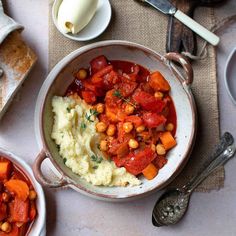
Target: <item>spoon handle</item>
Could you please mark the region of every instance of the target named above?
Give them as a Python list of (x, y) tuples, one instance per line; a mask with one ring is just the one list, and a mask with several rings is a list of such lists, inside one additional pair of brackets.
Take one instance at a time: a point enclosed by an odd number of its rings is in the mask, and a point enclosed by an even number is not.
[(211, 158), (212, 159), (214, 159), (209, 163), (205, 163), (205, 164), (200, 172), (193, 177), (183, 188), (184, 190), (190, 193), (207, 177), (218, 167), (223, 165), (232, 157), (233, 157), (236, 150), (236, 148), (234, 144), (234, 139), (232, 135), (230, 133), (226, 132), (221, 139), (219, 144), (217, 145), (215, 150)]

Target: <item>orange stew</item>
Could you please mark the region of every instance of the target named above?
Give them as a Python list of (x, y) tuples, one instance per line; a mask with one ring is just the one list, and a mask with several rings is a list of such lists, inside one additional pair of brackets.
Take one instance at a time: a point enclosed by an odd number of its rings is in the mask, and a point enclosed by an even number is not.
[(75, 80), (69, 87), (66, 93), (67, 96), (75, 96), (79, 95), (87, 103), (93, 106), (93, 114), (97, 115), (99, 121), (96, 125), (97, 132), (102, 133), (102, 139), (98, 147), (104, 152), (104, 156), (113, 160), (118, 167), (125, 167), (128, 172), (134, 175), (142, 174), (148, 179), (153, 179), (167, 162), (166, 156), (168, 151), (176, 145), (175, 137), (176, 125), (176, 114), (174, 105), (169, 93), (171, 88), (168, 82), (159, 71), (152, 72), (140, 65), (125, 61), (109, 61), (103, 55), (91, 60), (89, 69), (80, 69), (75, 74)]
[(0, 236), (25, 236), (35, 218), (37, 214), (36, 203), (35, 203), (37, 195), (33, 188), (32, 184), (22, 171), (10, 161), (4, 157), (0, 157), (0, 188), (1, 192), (0, 197)]

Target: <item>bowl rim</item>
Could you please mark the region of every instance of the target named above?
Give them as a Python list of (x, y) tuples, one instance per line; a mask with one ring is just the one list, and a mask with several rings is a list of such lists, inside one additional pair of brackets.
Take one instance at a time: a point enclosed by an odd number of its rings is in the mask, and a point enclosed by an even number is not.
[[(61, 30), (57, 23), (57, 17), (56, 12), (58, 13), (58, 9), (56, 9), (56, 4), (57, 4), (59, 0), (54, 0), (51, 12), (52, 16), (51, 15), (54, 24), (56, 28), (64, 37), (69, 38), (69, 39), (74, 41), (83, 42), (95, 39), (96, 38), (103, 33), (107, 28), (108, 27), (111, 20), (112, 14), (112, 8), (109, 0), (97, 0), (100, 1), (104, 1), (107, 5), (109, 9), (109, 15), (107, 18), (106, 23), (101, 31), (99, 31), (95, 34), (90, 36), (91, 37), (81, 37), (77, 36), (80, 32), (74, 35), (73, 34), (65, 33)], [(88, 26), (90, 23), (89, 21)], [(87, 27), (86, 25), (85, 28)], [(99, 2), (98, 3), (99, 5)], [(95, 13), (96, 15), (96, 12)]]
[[(189, 85), (186, 84), (178, 71), (175, 66), (171, 66), (169, 62), (165, 57), (151, 49), (143, 45), (127, 41), (119, 40), (107, 40), (90, 44), (82, 47), (70, 53), (57, 63), (48, 75), (45, 83), (49, 77), (51, 80), (47, 86), (46, 91), (43, 95), (43, 98), (41, 99), (39, 124), (40, 134), (41, 140), (43, 145), (43, 149), (45, 153), (61, 176), (68, 184), (67, 185), (80, 192), (86, 195), (88, 195), (97, 199), (104, 200), (130, 199), (137, 198), (141, 195), (141, 196), (145, 196), (153, 192), (161, 189), (170, 183), (181, 171), (184, 167), (188, 160), (192, 151), (195, 141), (196, 137), (197, 123), (197, 113), (195, 101)], [(182, 160), (175, 170), (168, 179), (163, 180), (160, 184), (149, 189), (145, 192), (136, 194), (131, 194), (127, 196), (119, 196), (107, 194), (103, 194), (97, 193), (88, 189), (77, 183), (68, 176), (67, 176), (56, 162), (50, 153), (48, 146), (45, 140), (45, 134), (43, 128), (43, 116), (45, 108), (45, 101), (52, 86), (59, 73), (72, 61), (77, 57), (84, 53), (94, 49), (98, 47), (105, 47), (107, 46), (123, 46), (134, 47), (144, 51), (146, 53), (151, 53), (155, 57), (162, 60), (166, 65), (174, 74), (176, 79), (180, 81), (189, 100), (191, 108), (192, 113), (193, 125), (191, 131), (191, 135), (189, 139), (188, 148), (185, 152)]]
[(232, 63), (233, 56), (236, 54), (236, 48), (235, 46), (229, 55), (227, 59), (225, 68), (224, 73), (224, 80), (226, 89), (229, 96), (234, 105), (236, 105), (236, 98), (231, 91), (229, 84), (229, 79), (228, 75), (229, 71), (229, 68)]
[(37, 181), (34, 176), (33, 172), (30, 166), (21, 158), (17, 155), (5, 149), (0, 147), (0, 155), (9, 160), (18, 167), (20, 168), (30, 181), (32, 184), (34, 188), (37, 193), (38, 204), (40, 205), (40, 209), (37, 209), (37, 221), (33, 223), (34, 224), (30, 227), (35, 227), (33, 232), (32, 233), (30, 228), (30, 231), (26, 234), (29, 236), (33, 236), (32, 234), (41, 236), (45, 235), (46, 225), (46, 204), (44, 192), (42, 187)]

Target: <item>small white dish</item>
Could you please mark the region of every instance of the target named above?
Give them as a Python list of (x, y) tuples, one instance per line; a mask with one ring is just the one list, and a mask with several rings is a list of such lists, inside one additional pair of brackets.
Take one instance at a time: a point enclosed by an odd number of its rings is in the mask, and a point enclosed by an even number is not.
[(99, 0), (98, 3), (98, 7), (96, 12), (94, 16), (87, 26), (78, 33), (77, 34), (67, 33), (62, 32), (57, 23), (57, 17), (59, 8), (63, 0), (55, 0), (52, 9), (52, 15), (53, 21), (58, 31), (66, 37), (72, 40), (79, 41), (86, 41), (91, 40), (97, 37), (105, 31), (109, 24), (111, 19), (112, 11), (111, 6), (109, 0)]
[(226, 64), (225, 73), (224, 78), (225, 76), (225, 85), (228, 93), (233, 103), (236, 105), (236, 48), (234, 48), (227, 60)]

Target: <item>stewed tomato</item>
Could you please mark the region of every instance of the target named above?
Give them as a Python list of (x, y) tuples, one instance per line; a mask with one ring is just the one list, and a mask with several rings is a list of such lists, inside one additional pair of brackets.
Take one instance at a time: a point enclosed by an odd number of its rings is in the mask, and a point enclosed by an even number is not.
[[(156, 71), (152, 73), (144, 67), (134, 63), (125, 61), (110, 61), (104, 56), (100, 56), (90, 61), (90, 68), (85, 69), (80, 73), (76, 73), (75, 80), (69, 87), (66, 94), (70, 95), (74, 92), (92, 106), (102, 128), (96, 131), (103, 134), (101, 136), (100, 150), (113, 160), (117, 167), (125, 167), (128, 172), (134, 175), (142, 174), (149, 180), (155, 177), (160, 169), (166, 164), (167, 160), (166, 156), (170, 148), (176, 145), (174, 136), (176, 129), (176, 116), (174, 104), (170, 96), (170, 86), (168, 82), (160, 72)], [(84, 76), (77, 76), (81, 74)]]

